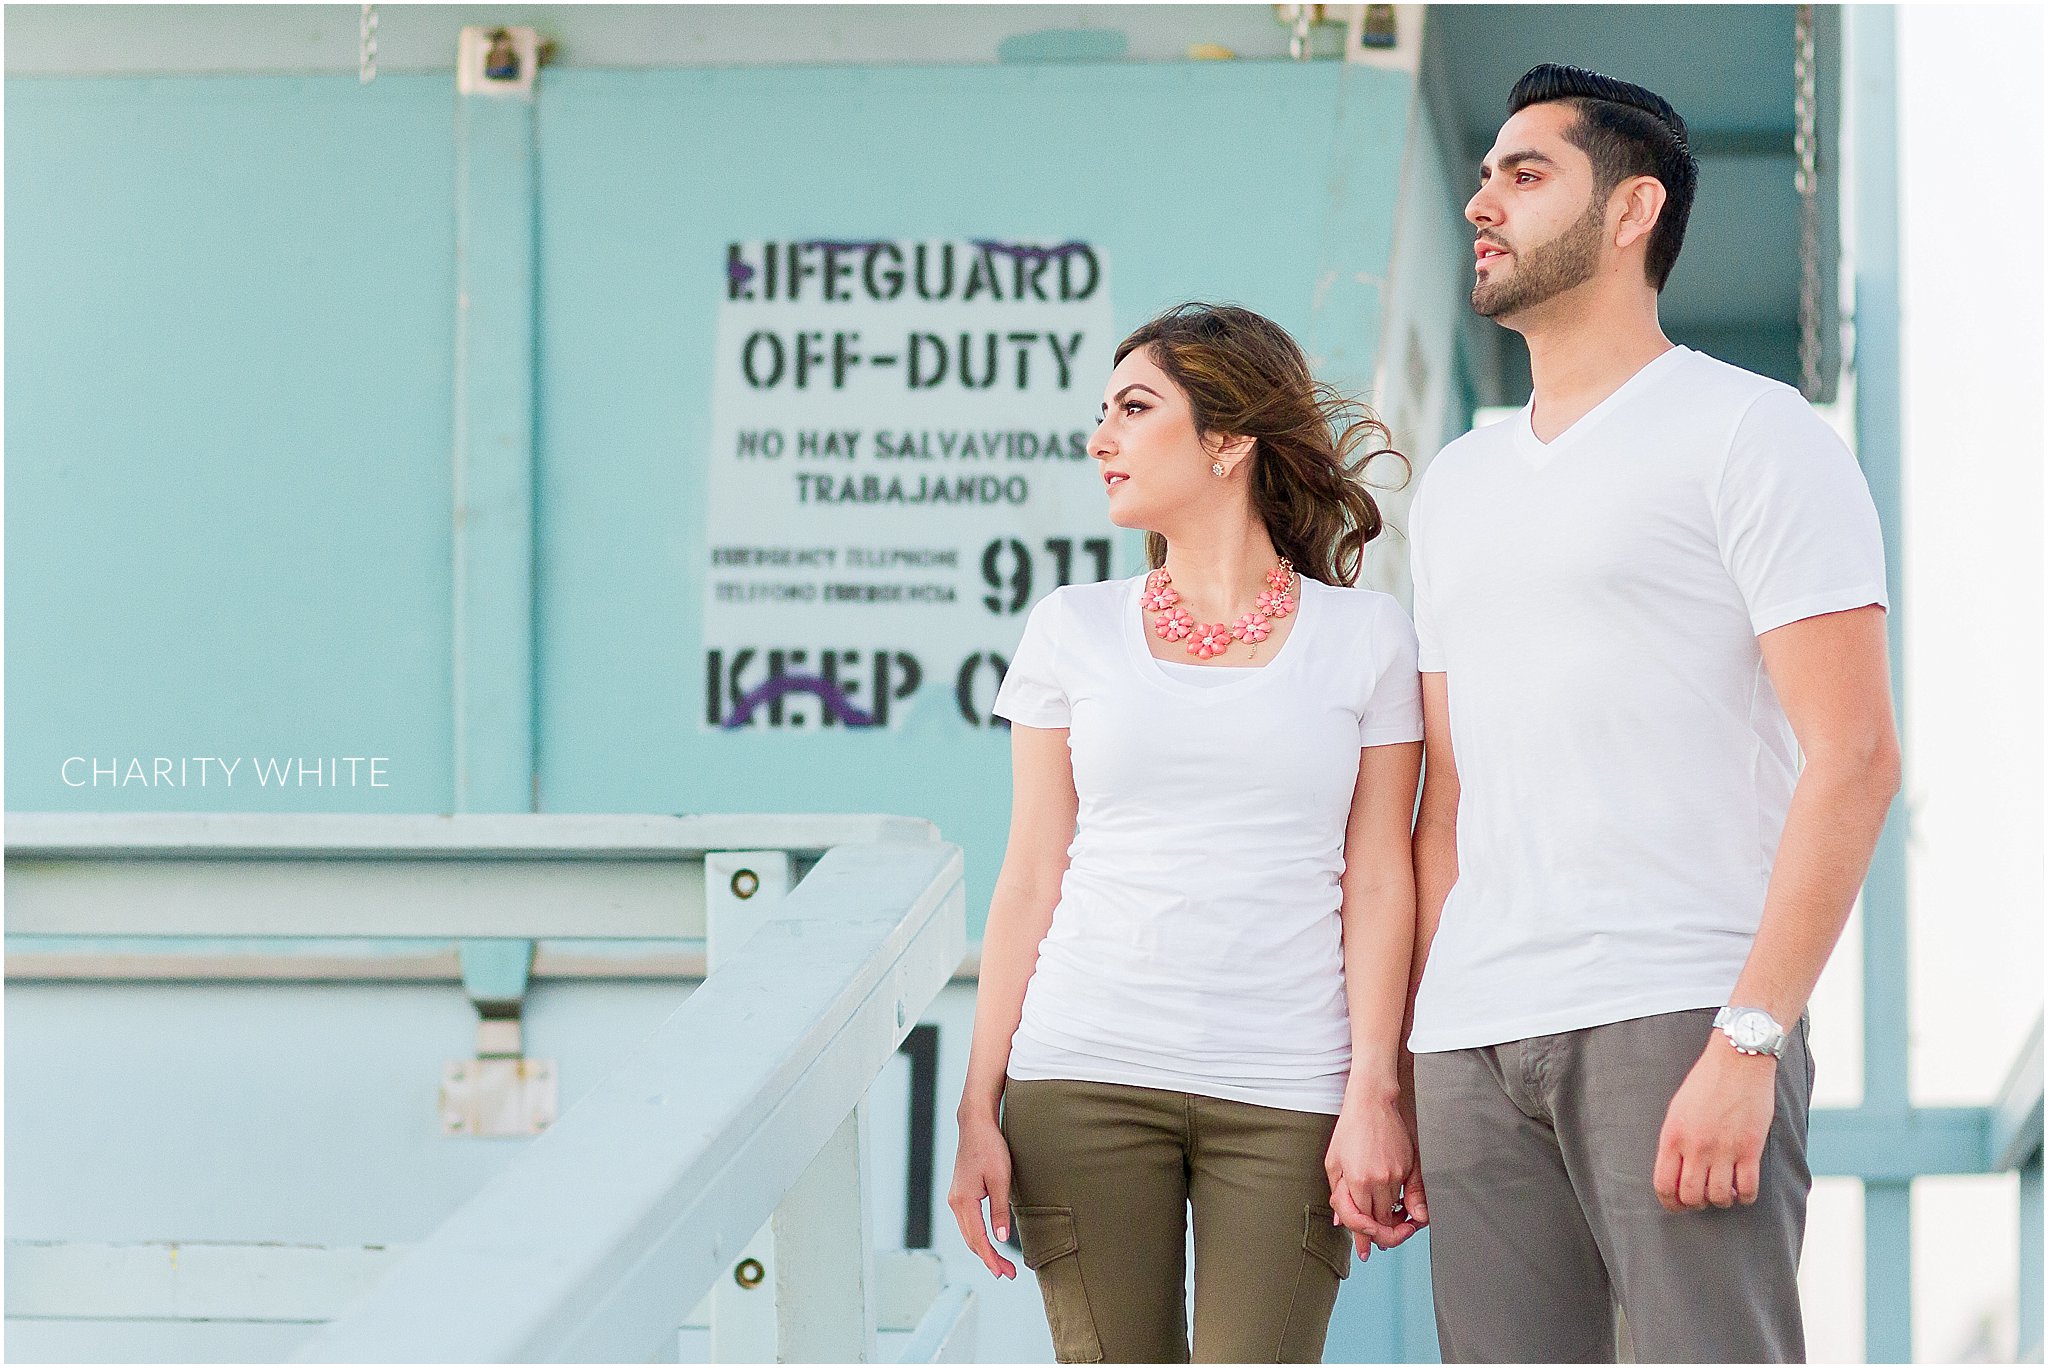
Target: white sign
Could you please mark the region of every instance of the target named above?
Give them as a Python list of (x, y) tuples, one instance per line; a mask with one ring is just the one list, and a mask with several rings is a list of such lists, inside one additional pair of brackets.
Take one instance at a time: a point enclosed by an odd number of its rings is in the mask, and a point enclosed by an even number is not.
[(708, 728), (892, 727), (917, 710), (942, 709), (964, 728), (990, 725), (990, 705), (1029, 606), (1058, 584), (1109, 578), (1112, 543), (1099, 472), (1085, 450), (1114, 353), (1107, 259), (1080, 241), (802, 241), (729, 245), (717, 339), (708, 489), (705, 640)]

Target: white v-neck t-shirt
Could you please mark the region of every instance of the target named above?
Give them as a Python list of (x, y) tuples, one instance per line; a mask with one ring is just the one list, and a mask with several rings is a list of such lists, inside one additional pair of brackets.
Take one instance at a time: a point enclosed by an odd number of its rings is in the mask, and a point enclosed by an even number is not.
[(1475, 1047), (1727, 1002), (1751, 948), (1799, 766), (1797, 743), (1763, 664), (1758, 635), (1799, 619), (1888, 601), (1879, 521), (1863, 475), (1843, 442), (1792, 388), (1679, 346), (1658, 356), (1551, 443), (1536, 440), (1529, 410), (1456, 439), (1431, 462), (1411, 508), (1411, 560), (1422, 671), (1444, 673), (1459, 787), (1457, 880), (1446, 903), (1419, 988), (1410, 1047), (1418, 1053)]
[(1294, 1110), (1339, 1113), (1351, 1058), (1339, 912), (1344, 838), (1364, 747), (1421, 740), (1420, 690), (1413, 625), (1391, 595), (1302, 579), (1294, 624), (1263, 667), (1179, 666), (1149, 653), (1139, 577), (1058, 588), (1033, 608), (993, 710), (1026, 727), (1066, 728), (1079, 807), (1068, 865), (1011, 1044), (1008, 1077), (1078, 1079), (1176, 1090)]

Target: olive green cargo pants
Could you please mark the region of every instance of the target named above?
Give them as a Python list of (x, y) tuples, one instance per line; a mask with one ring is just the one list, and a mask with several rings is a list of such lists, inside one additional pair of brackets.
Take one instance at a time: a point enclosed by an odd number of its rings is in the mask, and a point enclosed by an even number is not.
[(1194, 1239), (1194, 1362), (1319, 1362), (1340, 1282), (1350, 1272), (1350, 1232), (1333, 1224), (1324, 1163), (1336, 1116), (1261, 1106), (1176, 1091), (1068, 1080), (1008, 1081), (1000, 1119), (1014, 1165), (1011, 1204), (1023, 1260), (1038, 1278), (1059, 1362), (1189, 1362), (1185, 1256), (1188, 1214), (1192, 1207)]

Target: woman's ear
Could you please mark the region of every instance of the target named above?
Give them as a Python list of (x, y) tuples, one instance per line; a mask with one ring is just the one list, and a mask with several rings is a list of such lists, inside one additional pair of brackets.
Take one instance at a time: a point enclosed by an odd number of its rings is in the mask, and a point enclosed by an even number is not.
[(1212, 448), (1212, 459), (1223, 463), (1225, 478), (1235, 477), (1245, 462), (1249, 460), (1256, 448), (1256, 438), (1247, 435), (1224, 438), (1221, 444)]

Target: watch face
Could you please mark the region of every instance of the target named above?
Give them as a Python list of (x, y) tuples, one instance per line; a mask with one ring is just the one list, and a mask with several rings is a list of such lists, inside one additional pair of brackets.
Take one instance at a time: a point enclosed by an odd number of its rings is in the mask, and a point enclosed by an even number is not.
[(1744, 1013), (1735, 1018), (1731, 1025), (1731, 1034), (1736, 1044), (1748, 1049), (1761, 1049), (1771, 1038), (1774, 1033), (1768, 1017), (1761, 1013)]

